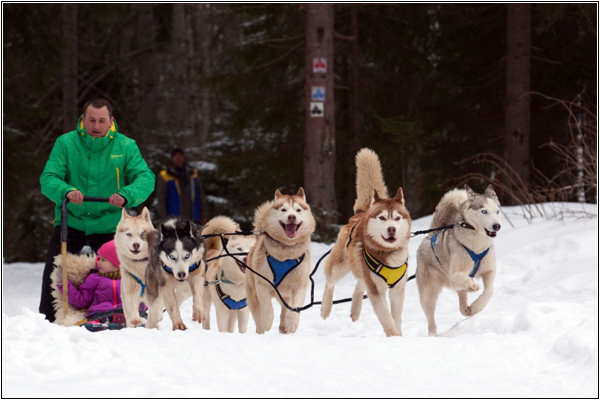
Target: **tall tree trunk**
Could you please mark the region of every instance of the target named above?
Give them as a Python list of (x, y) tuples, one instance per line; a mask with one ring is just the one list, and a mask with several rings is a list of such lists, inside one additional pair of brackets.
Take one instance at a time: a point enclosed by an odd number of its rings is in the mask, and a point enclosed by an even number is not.
[[(505, 108), (505, 160), (509, 166), (513, 168), (517, 175), (522, 181), (524, 185), (529, 186), (529, 148), (530, 126), (530, 64), (531, 42), (531, 4), (521, 3), (507, 4), (507, 51)], [(516, 189), (516, 185), (508, 179), (506, 183), (510, 189)]]
[(136, 6), (137, 8), (137, 22), (136, 31), (137, 45), (141, 52), (138, 59), (139, 63), (138, 65), (139, 97), (140, 101), (138, 118), (139, 138), (144, 149), (151, 144), (152, 131), (155, 127), (156, 121), (157, 86), (156, 77), (156, 72), (154, 66), (154, 44), (155, 46), (154, 31), (153, 4), (140, 4)]
[[(206, 81), (210, 76), (212, 72), (211, 65), (212, 61), (211, 52), (211, 26), (210, 21), (211, 5), (204, 5), (200, 11), (200, 31), (202, 34), (200, 41), (202, 60), (202, 78)], [(210, 100), (211, 94), (209, 86), (205, 83), (201, 88), (202, 122), (200, 132), (200, 144), (201, 146), (207, 143), (209, 135), (211, 112), (211, 102)]]
[(172, 39), (173, 69), (174, 73), (173, 80), (173, 88), (174, 96), (172, 105), (173, 107), (173, 127), (176, 137), (179, 137), (182, 133), (190, 130), (189, 122), (189, 103), (187, 86), (187, 64), (186, 27), (185, 4), (179, 3), (173, 3), (172, 33)]
[(360, 101), (360, 95), (359, 90), (360, 86), (359, 79), (359, 62), (358, 39), (358, 24), (357, 9), (359, 5), (354, 4), (351, 9), (351, 26), (353, 41), (352, 40), (351, 57), (351, 92), (351, 143), (355, 154), (359, 150), (360, 144), (361, 116)]
[[(306, 56), (306, 115), (304, 161), (304, 188), (311, 206), (323, 212), (324, 222), (329, 223), (333, 222), (336, 208), (334, 175), (335, 151), (334, 74), (333, 70), (334, 58), (333, 40), (334, 20), (334, 13), (333, 4), (324, 4), (310, 3), (306, 5), (307, 15)], [(323, 92), (324, 100), (318, 92)]]
[(63, 24), (63, 39), (65, 46), (64, 55), (63, 78), (63, 102), (62, 106), (63, 128), (63, 132), (72, 131), (77, 122), (78, 117), (77, 100), (77, 65), (77, 43), (78, 39), (77, 30), (77, 4), (62, 4)]

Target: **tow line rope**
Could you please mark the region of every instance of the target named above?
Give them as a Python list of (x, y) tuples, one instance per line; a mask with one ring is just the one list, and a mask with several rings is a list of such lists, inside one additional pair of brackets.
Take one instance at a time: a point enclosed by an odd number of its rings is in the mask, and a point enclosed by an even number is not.
[[(231, 233), (209, 234), (201, 236), (202, 239), (214, 237), (221, 237), (222, 246), (226, 253), (206, 260), (207, 262), (227, 256), (231, 257), (244, 266), (253, 273), (269, 283), (278, 296), (282, 305), (292, 312), (300, 312), (323, 303), (320, 301), (314, 301), (314, 293), (315, 283), (313, 277), (319, 267), (322, 260), (330, 254), (331, 249), (321, 256), (309, 277), (311, 284), (310, 298), (311, 297), (310, 303), (301, 307), (292, 307), (285, 301), (275, 285), (267, 278), (254, 270), (235, 256), (244, 256), (249, 253), (230, 253), (225, 242), (225, 236), (241, 235), (246, 236), (254, 235), (259, 236), (266, 234), (264, 231), (256, 230), (251, 231), (240, 231)], [(411, 233), (411, 237), (436, 231), (451, 229), (457, 226), (462, 226), (459, 224), (455, 224), (427, 230), (418, 231)], [(334, 304), (339, 304), (352, 301), (352, 298), (337, 299), (332, 302)], [(416, 275), (411, 275), (407, 281), (414, 279)], [(363, 299), (369, 298), (367, 295), (363, 295)]]

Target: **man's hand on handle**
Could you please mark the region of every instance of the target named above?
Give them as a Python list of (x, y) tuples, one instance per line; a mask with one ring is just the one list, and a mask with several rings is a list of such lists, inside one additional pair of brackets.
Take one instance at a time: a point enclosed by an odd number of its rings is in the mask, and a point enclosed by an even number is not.
[[(74, 190), (69, 192), (68, 192), (66, 196), (71, 203), (75, 203), (81, 205), (84, 200), (84, 196), (81, 191)], [(126, 201), (124, 197), (116, 193), (109, 197), (108, 202), (112, 205), (121, 208), (125, 205)]]

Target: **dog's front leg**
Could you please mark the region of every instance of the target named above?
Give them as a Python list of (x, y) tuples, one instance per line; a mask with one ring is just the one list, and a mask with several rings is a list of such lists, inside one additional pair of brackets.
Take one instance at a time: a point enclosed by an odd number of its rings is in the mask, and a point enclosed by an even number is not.
[(150, 329), (157, 329), (159, 323), (162, 319), (162, 315), (164, 307), (164, 304), (161, 298), (159, 297), (152, 299), (151, 300), (149, 296), (149, 301), (147, 328)]
[(385, 333), (388, 337), (393, 336), (401, 336), (397, 329), (391, 314), (387, 306), (384, 295), (374, 284), (367, 284), (367, 290), (368, 296), (373, 306), (375, 313), (383, 328)]
[(174, 289), (169, 287), (162, 287), (161, 290), (161, 296), (163, 300), (168, 313), (172, 321), (173, 330), (186, 330), (187, 328), (183, 322), (181, 316)]
[[(463, 291), (474, 292), (479, 290), (479, 285), (475, 282), (473, 278), (469, 277), (467, 273), (462, 271), (458, 271), (451, 274), (450, 278), (450, 282), (451, 286), (454, 290), (458, 292)], [(450, 269), (453, 270), (458, 270), (456, 269)]]
[(192, 320), (197, 322), (202, 323), (203, 319), (203, 310), (204, 280), (203, 276), (199, 273), (196, 274), (188, 278), (191, 289), (193, 300), (193, 316)]
[(465, 315), (470, 316), (474, 315), (482, 310), (487, 304), (491, 298), (493, 293), (493, 285), (495, 277), (495, 270), (494, 270), (481, 275), (483, 282), (484, 289), (482, 293), (467, 309)]
[(407, 279), (406, 275), (405, 277), (392, 288), (391, 288), (389, 293), (392, 317), (394, 321), (397, 330), (400, 336), (402, 336), (401, 323), (402, 325), (402, 317), (403, 305), (405, 297), (405, 286)]
[(256, 282), (256, 293), (259, 301), (260, 307), (260, 328), (261, 332), (260, 332), (258, 327), (259, 323), (257, 320), (257, 333), (264, 333), (270, 330), (272, 326), (274, 318), (274, 311), (271, 299), (271, 288), (261, 282)]
[(145, 324), (147, 322), (145, 318), (140, 317), (139, 311), (139, 307), (143, 299), (139, 294), (141, 290), (140, 286), (133, 279), (128, 277), (128, 274), (123, 274), (121, 281), (121, 295), (123, 312), (126, 320), (126, 326), (130, 328)]
[(249, 311), (247, 307), (237, 311), (238, 319), (238, 328), (240, 333), (246, 333), (249, 319)]

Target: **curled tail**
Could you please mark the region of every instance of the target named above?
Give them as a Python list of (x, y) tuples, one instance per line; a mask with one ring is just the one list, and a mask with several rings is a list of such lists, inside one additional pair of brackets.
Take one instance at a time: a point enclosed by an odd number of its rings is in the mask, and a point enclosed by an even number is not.
[(375, 152), (367, 148), (363, 148), (356, 154), (356, 165), (357, 169), (356, 180), (357, 198), (354, 205), (354, 212), (361, 210), (366, 211), (370, 206), (374, 191), (382, 198), (388, 198), (388, 192), (383, 177), (380, 160)]
[(431, 228), (436, 228), (460, 222), (462, 218), (460, 210), (461, 204), (467, 200), (467, 191), (460, 189), (453, 189), (445, 194), (437, 205), (432, 218)]
[[(202, 235), (216, 234), (229, 233), (233, 233), (239, 230), (239, 225), (234, 221), (230, 218), (225, 216), (217, 216), (208, 221), (208, 222), (202, 231)], [(222, 249), (222, 243), (220, 237), (211, 237), (204, 240), (206, 248), (206, 253), (214, 251), (220, 252)]]

